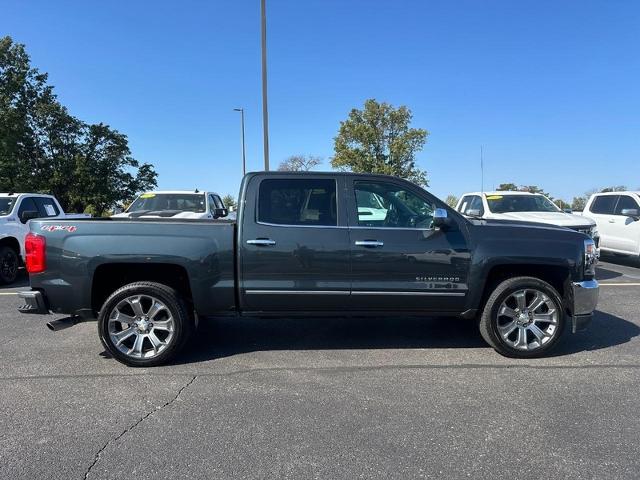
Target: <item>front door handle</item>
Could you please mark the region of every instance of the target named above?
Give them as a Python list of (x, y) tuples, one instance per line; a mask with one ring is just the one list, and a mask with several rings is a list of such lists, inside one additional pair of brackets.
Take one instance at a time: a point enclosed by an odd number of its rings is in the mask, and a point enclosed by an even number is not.
[(615, 223), (615, 219), (611, 219), (610, 218), (609, 223)]
[(359, 240), (354, 242), (356, 246), (361, 246), (371, 248), (381, 247), (384, 246), (384, 242), (375, 240)]
[(265, 246), (272, 246), (276, 244), (274, 240), (262, 238), (257, 239), (247, 240), (246, 243), (250, 245)]

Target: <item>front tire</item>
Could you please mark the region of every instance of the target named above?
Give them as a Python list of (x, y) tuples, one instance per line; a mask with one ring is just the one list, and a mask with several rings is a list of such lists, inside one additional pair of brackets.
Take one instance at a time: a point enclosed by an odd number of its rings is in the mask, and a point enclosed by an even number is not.
[(18, 272), (19, 262), (19, 257), (17, 252), (12, 248), (8, 246), (2, 246), (0, 249), (0, 283), (5, 284), (11, 284), (16, 280)]
[(516, 277), (501, 282), (493, 291), (488, 298), (481, 315), (479, 324), (480, 332), (485, 341), (499, 353), (505, 356), (517, 358), (530, 358), (543, 356), (557, 344), (565, 327), (566, 319), (560, 294), (549, 284), (535, 277)]
[(98, 320), (98, 327), (100, 339), (106, 350), (117, 360), (131, 367), (148, 367), (160, 365), (169, 362), (180, 352), (192, 332), (193, 322), (184, 302), (176, 290), (163, 284), (151, 282), (135, 282), (122, 287), (108, 297), (101, 309)]

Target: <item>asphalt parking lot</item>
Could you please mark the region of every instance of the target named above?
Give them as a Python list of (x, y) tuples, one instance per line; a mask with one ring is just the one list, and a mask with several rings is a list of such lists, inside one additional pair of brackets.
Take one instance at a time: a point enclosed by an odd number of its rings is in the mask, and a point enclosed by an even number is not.
[(596, 317), (588, 332), (567, 336), (551, 358), (520, 361), (501, 357), (483, 343), (473, 323), (457, 319), (215, 320), (205, 326), (178, 364), (154, 369), (129, 369), (104, 355), (93, 322), (55, 333), (46, 330), (42, 316), (18, 315), (16, 292), (25, 286), (0, 289), (0, 479), (55, 479), (306, 478), (574, 478), (637, 478), (640, 467), (640, 313), (640, 267), (608, 259), (600, 264), (601, 298)]

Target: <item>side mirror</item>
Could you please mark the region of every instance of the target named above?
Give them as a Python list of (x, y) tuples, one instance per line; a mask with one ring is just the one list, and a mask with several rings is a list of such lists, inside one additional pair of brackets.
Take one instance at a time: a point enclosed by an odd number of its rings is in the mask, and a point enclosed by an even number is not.
[(623, 209), (621, 212), (622, 215), (630, 217), (636, 219), (640, 218), (640, 211), (637, 209)]
[(114, 214), (120, 214), (124, 212), (124, 209), (120, 206), (116, 206), (113, 211)]
[(39, 215), (38, 211), (30, 210), (24, 210), (20, 215), (20, 221), (24, 224), (26, 223), (30, 220), (39, 218)]
[(443, 208), (436, 208), (434, 214), (432, 223), (433, 227), (438, 228), (446, 228), (451, 225), (451, 220), (448, 216), (447, 210)]
[(468, 209), (464, 215), (476, 217), (481, 217), (481, 211), (478, 209)]
[(214, 219), (226, 217), (228, 214), (228, 209), (226, 208), (216, 208), (212, 209), (212, 214)]
[(574, 211), (570, 208), (565, 208), (567, 209), (563, 209), (563, 212), (568, 214), (572, 214), (573, 212)]

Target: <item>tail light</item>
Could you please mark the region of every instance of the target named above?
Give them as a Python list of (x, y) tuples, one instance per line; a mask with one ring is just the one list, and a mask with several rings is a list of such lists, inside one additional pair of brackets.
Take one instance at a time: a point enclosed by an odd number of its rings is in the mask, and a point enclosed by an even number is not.
[(31, 274), (40, 273), (46, 270), (46, 241), (45, 237), (32, 233), (28, 233), (25, 238), (25, 262), (27, 271)]

